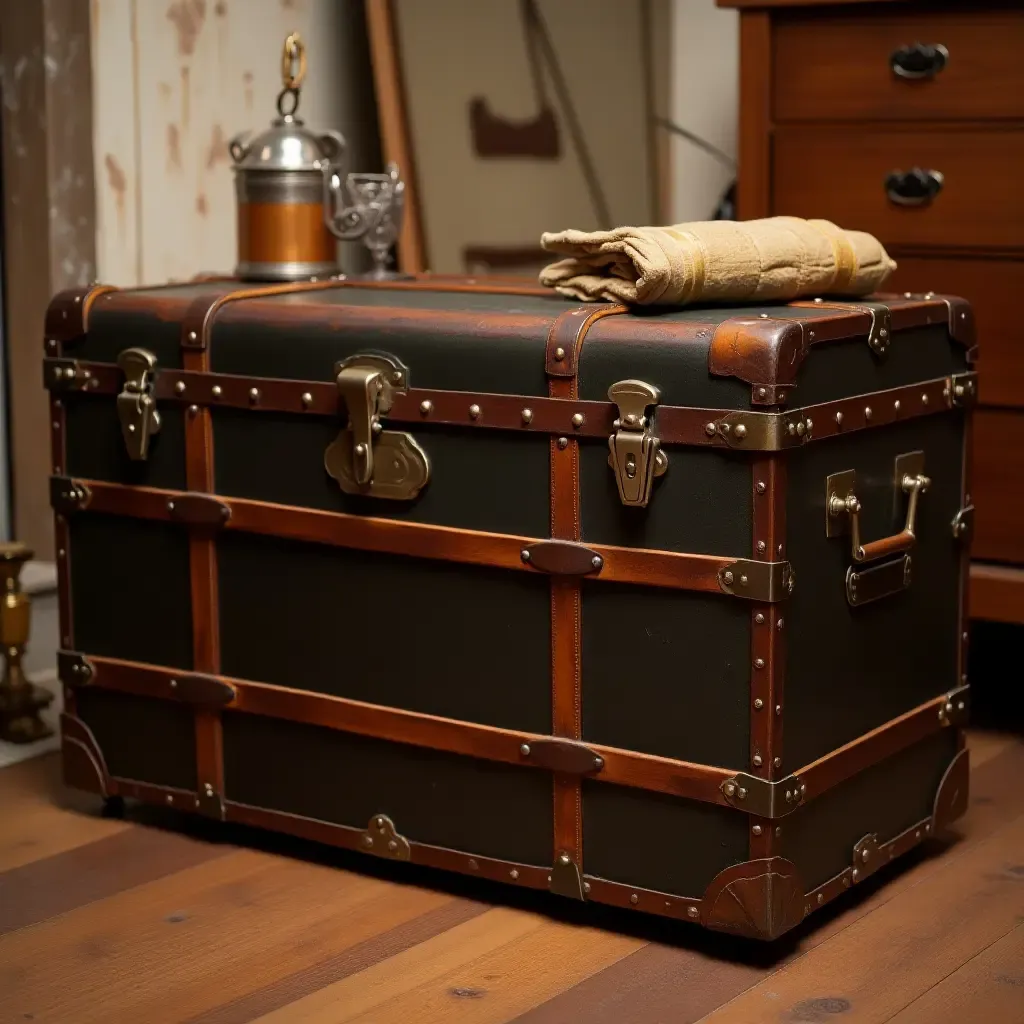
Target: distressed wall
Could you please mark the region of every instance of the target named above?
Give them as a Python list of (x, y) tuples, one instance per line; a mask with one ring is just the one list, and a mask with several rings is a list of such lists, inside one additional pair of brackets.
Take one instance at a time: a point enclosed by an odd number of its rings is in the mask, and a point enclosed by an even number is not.
[[(354, 169), (378, 170), (375, 114), (361, 0), (91, 0), (98, 273), (103, 281), (123, 286), (185, 279), (204, 271), (231, 271), (236, 259), (234, 191), (227, 141), (240, 130), (262, 131), (276, 115), (275, 102), (280, 86), (280, 49), (287, 33), (298, 30), (307, 46), (309, 67), (299, 113), (312, 128), (338, 128), (348, 138)], [(362, 254), (342, 252), (348, 264)]]

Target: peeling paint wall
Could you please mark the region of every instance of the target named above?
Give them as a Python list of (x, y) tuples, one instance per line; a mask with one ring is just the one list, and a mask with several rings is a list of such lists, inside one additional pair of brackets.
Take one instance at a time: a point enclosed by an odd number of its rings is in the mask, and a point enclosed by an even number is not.
[[(275, 101), (280, 88), (280, 49), (287, 33), (298, 30), (307, 46), (309, 69), (302, 92), (300, 114), (310, 127), (339, 129), (349, 141), (353, 169), (379, 170), (372, 83), (360, 0), (91, 0), (98, 273), (101, 280), (122, 286), (187, 279), (197, 273), (231, 271), (236, 261), (236, 222), (233, 177), (226, 142), (240, 130), (262, 131), (276, 115)], [(346, 261), (360, 257), (349, 245), (341, 251)]]

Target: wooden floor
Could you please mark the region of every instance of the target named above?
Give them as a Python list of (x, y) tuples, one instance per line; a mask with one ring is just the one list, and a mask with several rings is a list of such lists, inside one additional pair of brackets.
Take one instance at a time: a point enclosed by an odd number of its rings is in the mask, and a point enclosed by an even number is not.
[(0, 771), (0, 1022), (236, 1024), (249, 1021), (398, 1024), (651, 1024), (797, 1022), (928, 1024), (1022, 1024), (1024, 1020), (1024, 741), (996, 734), (974, 733), (972, 805), (953, 836), (888, 868), (803, 925), (794, 939), (774, 951), (705, 933), (693, 927), (422, 872), (258, 833), (137, 808), (126, 822), (99, 817), (96, 801), (63, 791), (53, 754)]

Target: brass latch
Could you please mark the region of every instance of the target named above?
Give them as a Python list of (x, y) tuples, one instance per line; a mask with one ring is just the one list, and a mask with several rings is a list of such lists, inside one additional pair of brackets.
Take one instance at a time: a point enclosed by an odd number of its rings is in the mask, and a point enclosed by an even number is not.
[(156, 356), (148, 350), (140, 348), (130, 348), (120, 353), (116, 362), (126, 376), (123, 388), (117, 398), (117, 408), (127, 452), (131, 460), (142, 461), (147, 459), (150, 438), (160, 431), (161, 421), (152, 392), (153, 378), (157, 362)]
[(628, 506), (647, 507), (654, 478), (663, 475), (669, 466), (667, 456), (660, 448), (660, 441), (653, 432), (653, 416), (647, 416), (647, 408), (658, 404), (661, 392), (655, 387), (640, 380), (624, 380), (611, 385), (608, 392), (609, 398), (618, 408), (618, 416), (614, 423), (615, 433), (609, 437), (610, 458), (609, 463), (614, 472), (621, 502)]
[(348, 425), (326, 450), (324, 460), (326, 470), (345, 493), (399, 500), (413, 499), (429, 481), (430, 467), (428, 456), (409, 433), (384, 430), (379, 418), (391, 409), (395, 396), (408, 391), (408, 369), (396, 359), (385, 355), (365, 354), (350, 357), (335, 365), (336, 382), (348, 416)]
[(930, 479), (924, 475), (924, 452), (916, 451), (898, 456), (895, 461), (895, 486), (897, 493), (902, 492), (909, 496), (904, 527), (901, 532), (872, 542), (863, 543), (860, 534), (860, 521), (861, 503), (854, 491), (856, 484), (856, 470), (848, 470), (827, 476), (825, 500), (826, 520), (826, 536), (830, 538), (843, 535), (848, 524), (851, 537), (852, 558), (854, 562), (864, 562), (910, 550), (916, 541), (915, 526), (919, 497), (930, 487)]

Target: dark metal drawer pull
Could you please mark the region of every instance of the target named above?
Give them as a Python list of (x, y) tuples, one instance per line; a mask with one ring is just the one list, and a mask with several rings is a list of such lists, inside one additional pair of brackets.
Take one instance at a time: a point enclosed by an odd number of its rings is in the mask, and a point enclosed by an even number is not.
[(893, 73), (898, 77), (910, 80), (917, 80), (933, 78), (945, 68), (949, 56), (947, 48), (941, 44), (925, 44), (918, 42), (900, 47), (891, 54), (890, 63)]
[(908, 171), (893, 170), (885, 178), (885, 188), (889, 200), (897, 205), (910, 206), (920, 206), (929, 204), (941, 190), (944, 183), (944, 177), (941, 172), (934, 170), (923, 170), (916, 167)]

